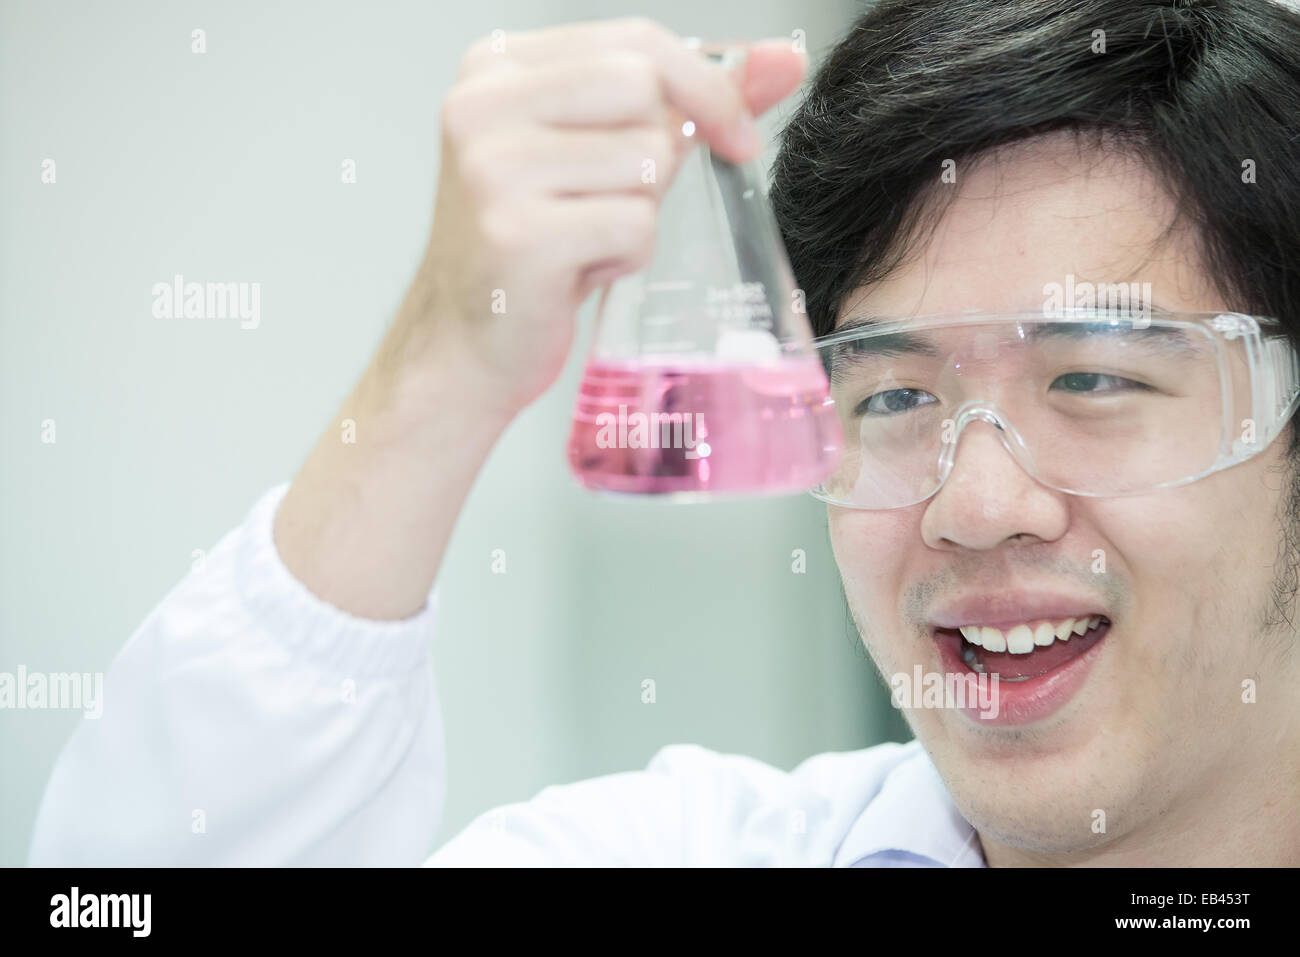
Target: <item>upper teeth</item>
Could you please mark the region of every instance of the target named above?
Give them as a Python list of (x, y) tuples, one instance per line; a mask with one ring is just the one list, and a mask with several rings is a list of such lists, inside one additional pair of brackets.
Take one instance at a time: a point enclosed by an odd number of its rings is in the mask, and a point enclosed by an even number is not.
[(1026, 654), (1032, 652), (1036, 646), (1049, 646), (1056, 640), (1067, 641), (1073, 635), (1082, 635), (1087, 631), (1098, 626), (1102, 616), (1091, 616), (1054, 621), (1044, 620), (1019, 624), (1004, 632), (997, 628), (975, 625), (962, 626), (959, 630), (966, 640), (991, 652), (1008, 652), (1014, 654)]

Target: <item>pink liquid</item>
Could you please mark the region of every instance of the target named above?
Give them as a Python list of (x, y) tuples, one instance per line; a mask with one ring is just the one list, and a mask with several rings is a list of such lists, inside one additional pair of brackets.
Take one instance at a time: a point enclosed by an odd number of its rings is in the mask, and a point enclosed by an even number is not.
[(710, 492), (733, 494), (793, 492), (808, 489), (826, 478), (835, 465), (842, 438), (834, 407), (829, 403), (826, 377), (817, 358), (809, 357), (766, 366), (717, 362), (667, 363), (593, 361), (588, 365), (577, 399), (568, 453), (570, 466), (580, 483), (591, 489), (638, 494)]

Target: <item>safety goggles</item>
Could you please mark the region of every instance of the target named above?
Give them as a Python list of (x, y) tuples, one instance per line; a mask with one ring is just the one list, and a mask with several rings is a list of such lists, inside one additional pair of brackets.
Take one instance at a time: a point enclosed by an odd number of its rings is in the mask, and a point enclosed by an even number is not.
[(1300, 401), (1300, 361), (1278, 320), (1231, 313), (1167, 313), (1120, 317), (1108, 310), (1069, 309), (1051, 315), (970, 313), (851, 321), (839, 332), (815, 340), (845, 439), (838, 469), (812, 493), (827, 503), (861, 510), (910, 507), (935, 495), (953, 469), (960, 437), (968, 427), (981, 423), (993, 428), (1008, 453), (1038, 482), (1065, 493), (1089, 497), (1137, 494), (1188, 483), (1242, 462), (1261, 452), (1282, 430)]

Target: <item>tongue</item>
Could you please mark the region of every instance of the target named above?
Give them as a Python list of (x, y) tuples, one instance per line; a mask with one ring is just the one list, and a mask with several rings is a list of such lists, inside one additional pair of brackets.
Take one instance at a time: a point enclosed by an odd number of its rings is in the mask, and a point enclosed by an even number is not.
[(975, 655), (986, 673), (997, 673), (1002, 680), (1039, 677), (1059, 667), (1084, 653), (1104, 636), (1107, 629), (1104, 625), (1088, 632), (1082, 636), (1074, 636), (1068, 642), (1054, 641), (1050, 646), (1038, 647), (1028, 654), (994, 653), (976, 646)]

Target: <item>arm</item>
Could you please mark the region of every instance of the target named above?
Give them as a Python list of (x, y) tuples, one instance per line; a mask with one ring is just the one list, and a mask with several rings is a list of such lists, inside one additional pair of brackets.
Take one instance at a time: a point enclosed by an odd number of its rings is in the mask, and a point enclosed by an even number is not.
[(332, 864), (413, 864), (430, 848), (444, 797), (442, 732), (429, 658), (432, 606), (403, 621), (373, 622), (346, 615), (314, 597), (284, 569), (271, 540), (271, 519), (284, 490), (278, 487), (260, 499), (244, 523), (215, 546), (206, 563), (178, 585), (129, 640), (108, 671), (101, 718), (83, 720), (55, 766), (34, 829), (28, 862), (38, 866)]
[[(222, 541), (202, 570), (179, 585), (133, 636), (108, 672), (103, 718), (82, 725), (57, 763), (36, 824), (32, 863), (415, 863), (424, 857), (438, 822), (444, 785), (442, 739), (428, 655), (432, 613), (426, 602), (465, 498), (490, 449), (515, 415), (555, 381), (571, 349), (575, 311), (595, 287), (642, 266), (651, 254), (658, 197), (681, 158), (680, 122), (690, 115), (705, 139), (730, 158), (750, 156), (759, 146), (749, 114), (780, 100), (798, 81), (804, 62), (783, 43), (756, 48), (739, 83), (652, 23), (636, 20), (582, 24), (510, 36), (504, 56), (488, 41), (472, 47), (442, 108), (443, 149), (433, 229), (415, 279), (377, 353), (285, 494), (264, 499), (243, 526)], [(659, 183), (640, 180), (645, 159), (656, 159)], [(343, 422), (350, 419), (355, 442), (343, 442)]]

